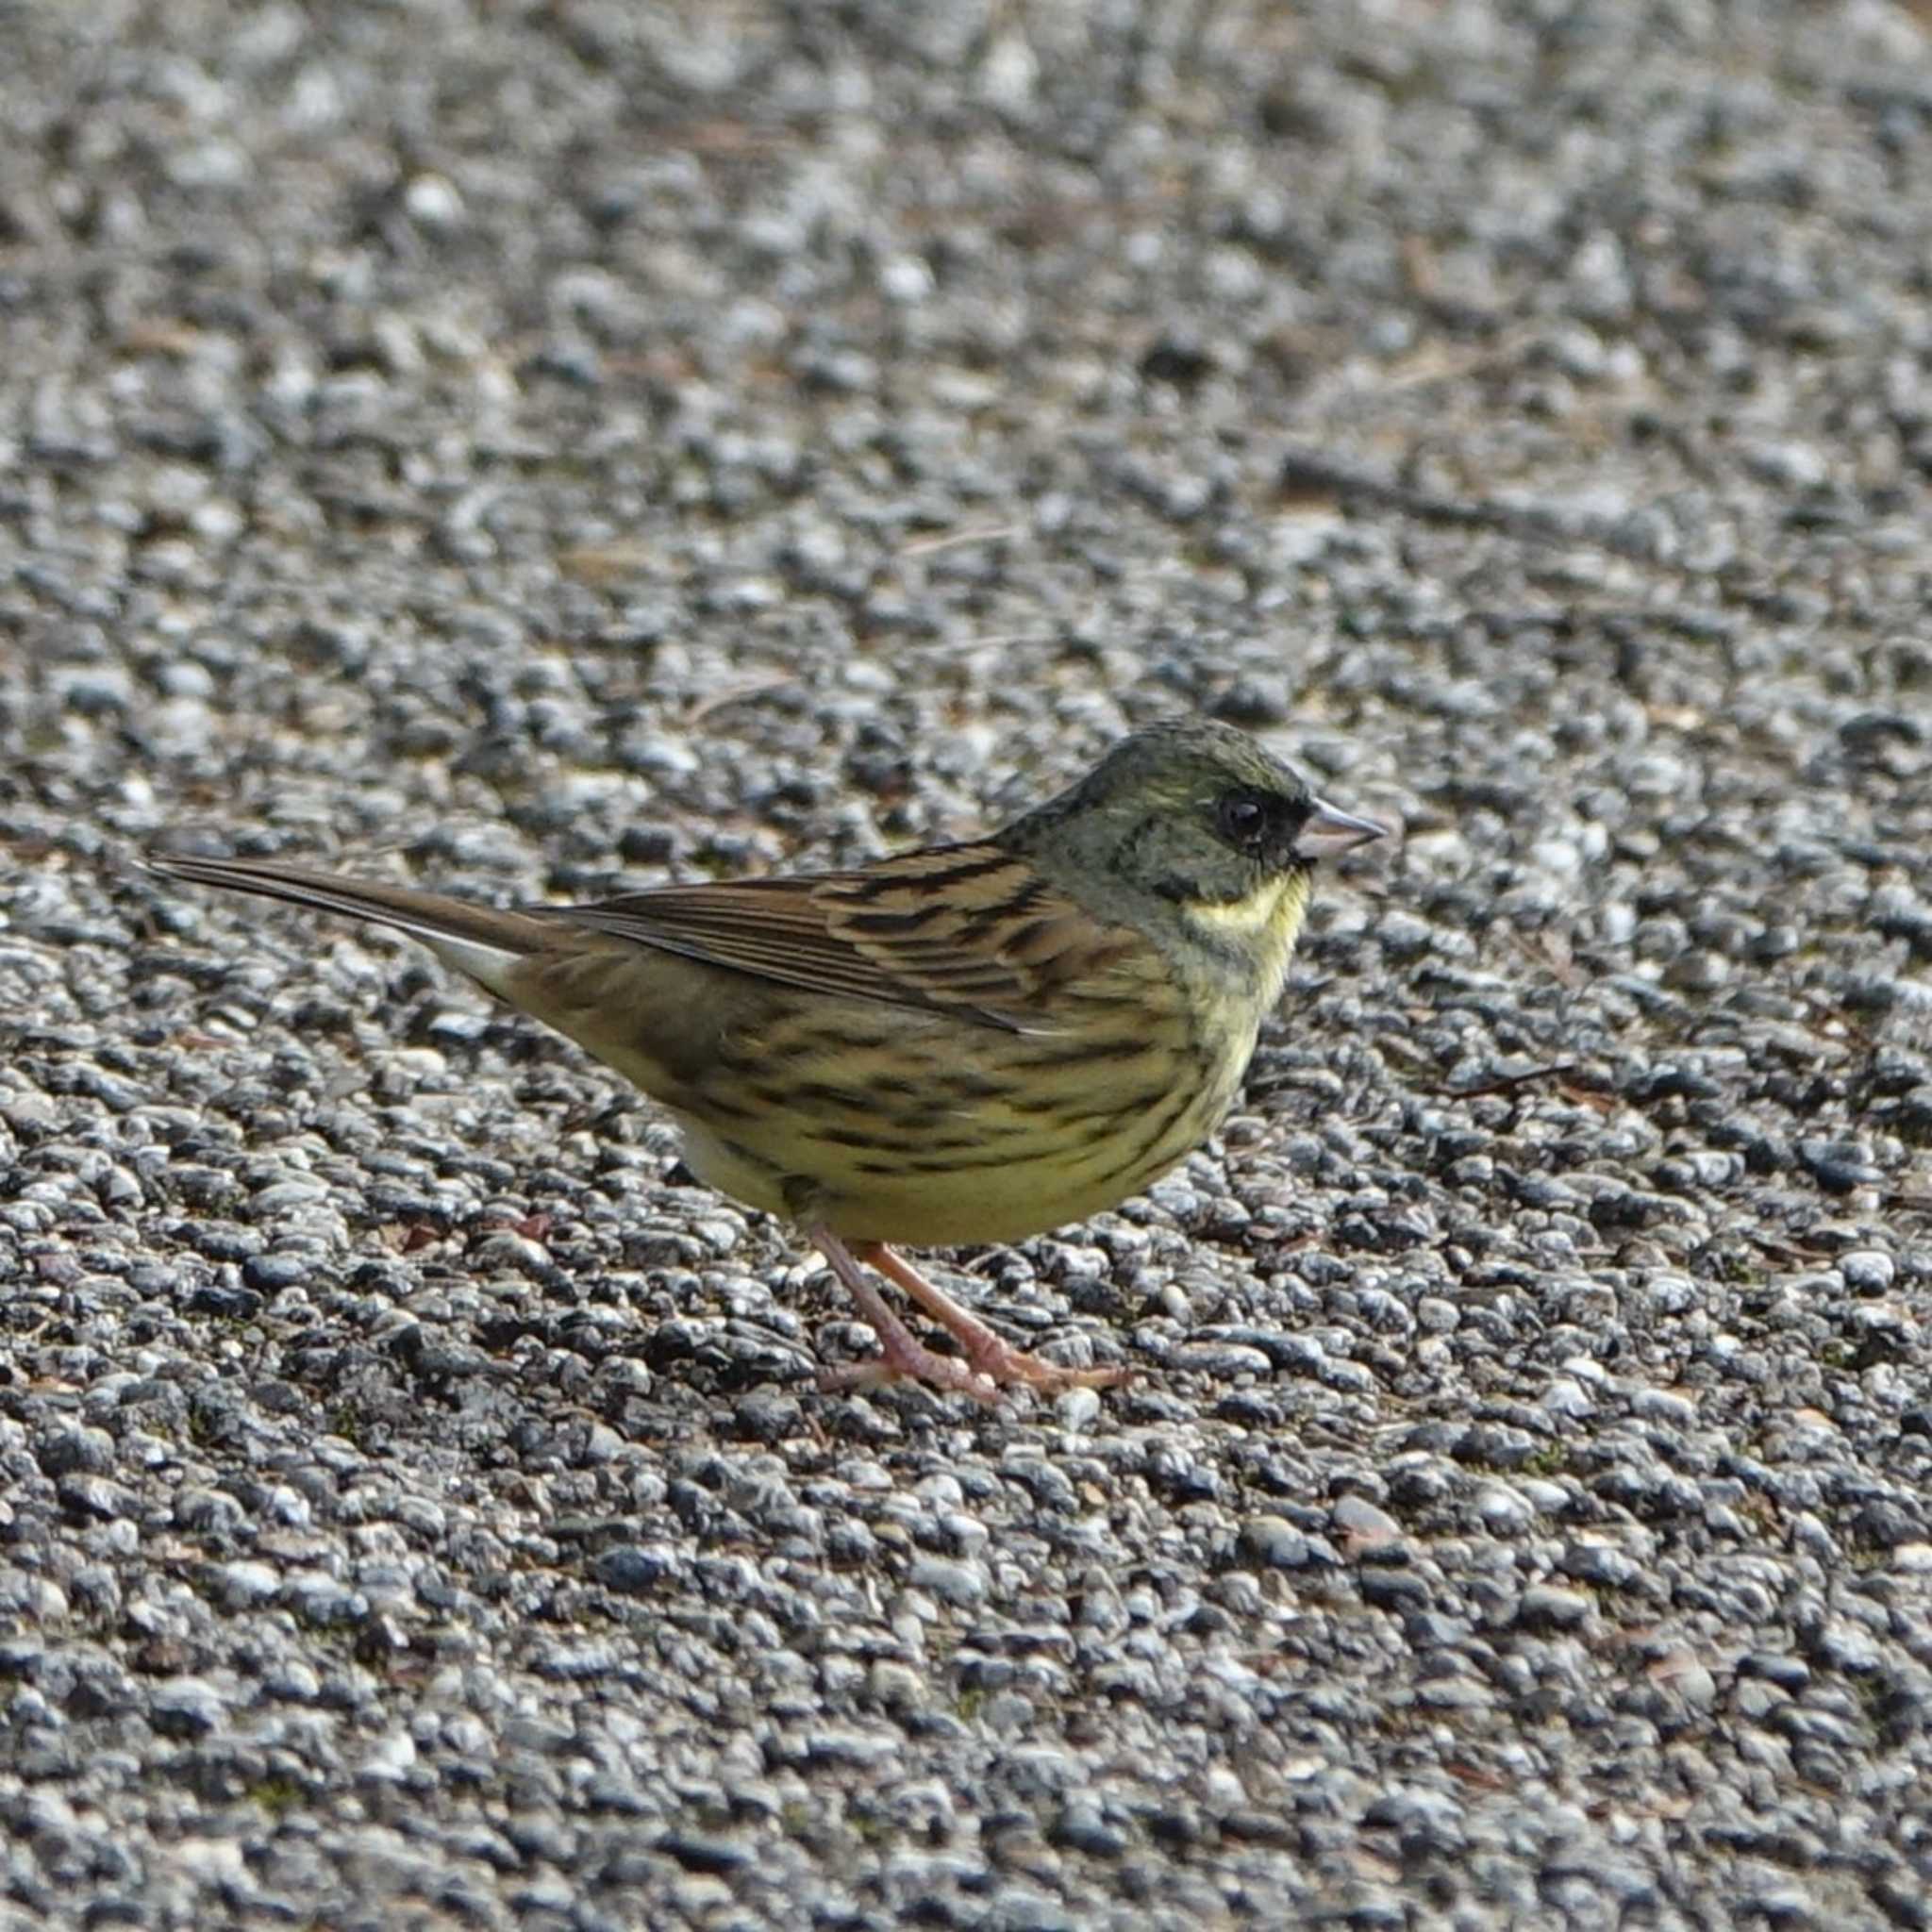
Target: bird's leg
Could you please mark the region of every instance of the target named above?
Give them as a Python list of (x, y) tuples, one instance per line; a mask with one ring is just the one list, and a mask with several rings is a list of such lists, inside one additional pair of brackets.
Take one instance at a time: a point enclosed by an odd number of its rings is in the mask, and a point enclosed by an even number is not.
[[(817, 1226), (809, 1230), (812, 1240), (881, 1341), (881, 1354), (871, 1360), (820, 1371), (819, 1386), (826, 1391), (873, 1386), (908, 1377), (964, 1393), (986, 1405), (997, 1404), (995, 1385), (970, 1363), (936, 1354), (918, 1341), (866, 1275), (862, 1263), (831, 1230)], [(862, 1252), (869, 1259), (874, 1250), (869, 1244)]]
[(1060, 1367), (1008, 1342), (976, 1316), (941, 1291), (884, 1243), (865, 1243), (857, 1248), (857, 1258), (877, 1270), (903, 1290), (929, 1316), (957, 1339), (973, 1372), (994, 1384), (1024, 1384), (1051, 1393), (1076, 1387), (1108, 1387), (1126, 1380), (1129, 1372), (1122, 1368), (1073, 1369)]

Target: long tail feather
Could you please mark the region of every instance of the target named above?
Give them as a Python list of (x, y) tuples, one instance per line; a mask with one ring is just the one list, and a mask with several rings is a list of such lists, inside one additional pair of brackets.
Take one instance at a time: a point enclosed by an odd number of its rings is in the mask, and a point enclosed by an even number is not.
[(163, 875), (261, 895), (302, 907), (341, 914), (391, 927), (425, 942), (446, 962), (495, 990), (505, 970), (555, 939), (555, 926), (538, 916), (484, 908), (420, 890), (341, 876), (270, 859), (217, 858), (170, 855), (150, 858), (150, 869)]

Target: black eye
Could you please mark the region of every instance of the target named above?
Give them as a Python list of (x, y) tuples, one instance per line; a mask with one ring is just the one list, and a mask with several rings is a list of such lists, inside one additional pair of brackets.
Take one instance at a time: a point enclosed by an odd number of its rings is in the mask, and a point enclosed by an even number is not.
[(1270, 801), (1249, 791), (1235, 791), (1223, 795), (1217, 803), (1216, 813), (1217, 831), (1228, 842), (1244, 849), (1257, 849), (1266, 841), (1274, 816)]

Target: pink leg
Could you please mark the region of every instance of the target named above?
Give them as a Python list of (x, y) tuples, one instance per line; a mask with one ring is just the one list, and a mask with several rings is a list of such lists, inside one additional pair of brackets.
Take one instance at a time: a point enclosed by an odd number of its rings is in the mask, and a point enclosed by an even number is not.
[(997, 1404), (995, 1387), (959, 1358), (939, 1356), (919, 1341), (865, 1274), (861, 1261), (828, 1229), (813, 1228), (811, 1237), (881, 1342), (881, 1355), (864, 1362), (820, 1371), (820, 1389), (829, 1391), (852, 1388), (868, 1388), (906, 1377), (962, 1392), (988, 1406)]
[[(1087, 1370), (1062, 1368), (1008, 1343), (987, 1324), (931, 1284), (884, 1243), (867, 1242), (850, 1251), (825, 1229), (815, 1229), (812, 1236), (882, 1341), (882, 1354), (875, 1361), (831, 1373), (834, 1386), (868, 1385), (907, 1375), (963, 1391), (981, 1401), (993, 1402), (998, 1386), (1019, 1384), (1055, 1393), (1073, 1387), (1108, 1387), (1127, 1379), (1126, 1370), (1109, 1368)], [(938, 1356), (919, 1343), (863, 1275), (867, 1264), (887, 1276), (960, 1343), (965, 1360)]]
[(1130, 1372), (1124, 1368), (1077, 1369), (1061, 1367), (1008, 1342), (987, 1324), (920, 1274), (905, 1258), (881, 1242), (860, 1250), (862, 1259), (891, 1279), (959, 1341), (971, 1367), (996, 1383), (1022, 1383), (1055, 1393), (1073, 1387), (1109, 1387), (1126, 1381)]

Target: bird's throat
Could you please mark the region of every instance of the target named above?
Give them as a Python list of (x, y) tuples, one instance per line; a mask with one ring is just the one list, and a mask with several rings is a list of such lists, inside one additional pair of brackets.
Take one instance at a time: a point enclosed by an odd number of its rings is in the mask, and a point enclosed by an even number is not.
[(1241, 899), (1216, 903), (1192, 902), (1182, 909), (1182, 918), (1195, 941), (1230, 974), (1247, 980), (1259, 1008), (1271, 1007), (1279, 994), (1310, 897), (1310, 877), (1306, 872), (1271, 879)]

